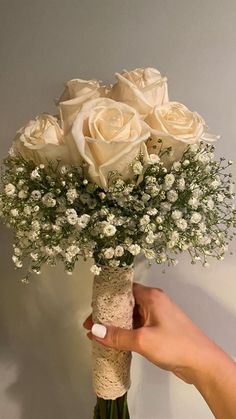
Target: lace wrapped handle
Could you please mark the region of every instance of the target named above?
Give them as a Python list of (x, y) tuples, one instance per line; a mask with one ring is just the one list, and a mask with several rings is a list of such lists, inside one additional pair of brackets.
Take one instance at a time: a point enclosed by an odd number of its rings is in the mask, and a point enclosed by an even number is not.
[[(132, 288), (134, 272), (132, 267), (124, 268), (112, 268), (105, 265), (98, 276), (94, 275), (92, 304), (93, 310), (93, 323), (108, 324), (123, 328), (130, 329), (133, 327), (133, 316), (134, 300)], [(105, 347), (93, 340), (93, 348), (92, 352), (93, 364), (93, 381), (94, 389), (98, 397), (105, 399), (113, 400), (125, 394), (130, 386), (130, 376), (131, 352), (116, 350)]]

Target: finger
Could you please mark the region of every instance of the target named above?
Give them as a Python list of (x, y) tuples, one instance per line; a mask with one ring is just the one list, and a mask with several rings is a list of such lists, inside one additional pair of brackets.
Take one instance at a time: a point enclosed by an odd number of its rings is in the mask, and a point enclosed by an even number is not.
[(92, 315), (91, 313), (85, 321), (84, 320), (83, 326), (85, 329), (90, 330), (91, 330), (92, 326), (93, 326)]
[(154, 288), (145, 286), (141, 284), (135, 283), (133, 285), (133, 293), (135, 300), (136, 304), (141, 306), (147, 304), (150, 298), (150, 296), (153, 290), (159, 291), (161, 293), (164, 291), (160, 288)]
[(138, 351), (138, 329), (133, 329), (131, 330), (109, 326), (99, 325), (95, 324), (92, 329), (92, 339), (93, 339), (105, 346), (120, 350), (134, 351)]
[(142, 304), (145, 299), (145, 298), (147, 294), (150, 289), (150, 287), (145, 286), (145, 285), (134, 282), (133, 285), (133, 293), (135, 300), (136, 304)]

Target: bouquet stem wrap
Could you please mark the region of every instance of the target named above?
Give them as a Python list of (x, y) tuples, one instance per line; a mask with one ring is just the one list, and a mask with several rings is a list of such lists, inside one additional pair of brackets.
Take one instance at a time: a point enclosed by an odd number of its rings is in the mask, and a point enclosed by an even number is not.
[[(133, 316), (134, 300), (132, 288), (133, 282), (134, 271), (132, 267), (123, 267), (113, 268), (103, 265), (100, 274), (94, 276), (92, 304), (93, 310), (93, 322), (105, 324), (128, 329), (133, 328)], [(92, 354), (93, 362), (93, 381), (94, 389), (98, 397), (108, 400), (113, 400), (125, 394), (130, 386), (130, 376), (131, 352), (117, 350), (105, 347), (93, 340), (93, 350)]]

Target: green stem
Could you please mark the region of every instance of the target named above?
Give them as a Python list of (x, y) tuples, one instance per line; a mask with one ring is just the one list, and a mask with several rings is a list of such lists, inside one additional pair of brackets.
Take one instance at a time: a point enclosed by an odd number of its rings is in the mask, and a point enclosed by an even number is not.
[(94, 415), (93, 419), (130, 419), (127, 402), (127, 392), (125, 395), (118, 398), (114, 400), (106, 400), (98, 397), (97, 399), (97, 403), (94, 410)]

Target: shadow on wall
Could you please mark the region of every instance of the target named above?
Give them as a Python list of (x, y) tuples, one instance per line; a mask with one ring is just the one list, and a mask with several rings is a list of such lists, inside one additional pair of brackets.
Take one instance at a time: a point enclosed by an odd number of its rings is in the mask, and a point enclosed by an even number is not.
[[(83, 261), (72, 276), (67, 276), (63, 271), (62, 266), (44, 269), (43, 275), (34, 277), (30, 285), (23, 285), (17, 279), (21, 271), (15, 272), (11, 262), (11, 247), (9, 243), (9, 231), (1, 226), (0, 254), (1, 258), (0, 304), (0, 366), (8, 368), (12, 366), (16, 368), (15, 381), (7, 384), (1, 383), (4, 394), (4, 402), (0, 408), (1, 417), (5, 419), (91, 419), (95, 399), (92, 388), (91, 379), (90, 345), (81, 326), (90, 309), (92, 279), (87, 266)], [(199, 287), (188, 283), (176, 276), (175, 282), (166, 278), (157, 283), (170, 294), (204, 330), (230, 353), (236, 353), (234, 338), (235, 316)], [(169, 377), (167, 373), (159, 370), (143, 360), (134, 375), (133, 386), (130, 392), (130, 404), (131, 416), (138, 418), (153, 419), (171, 418), (169, 394)], [(137, 278), (154, 277), (154, 270), (145, 271), (145, 265), (142, 260), (136, 267)], [(7, 416), (12, 402), (17, 406), (17, 412)], [(153, 392), (154, 387), (159, 390)], [(155, 398), (152, 402), (151, 397)]]
[[(45, 268), (42, 276), (33, 276), (30, 284), (24, 285), (19, 281), (20, 271), (15, 272), (12, 268), (11, 257), (11, 246), (6, 244), (9, 240), (9, 232), (1, 227), (1, 242), (0, 246), (1, 262), (0, 303), (0, 368), (7, 365), (8, 370), (11, 366), (16, 366), (16, 380), (5, 389), (5, 406), (0, 406), (0, 418), (5, 412), (4, 419), (87, 419), (91, 418), (95, 400), (93, 393), (91, 379), (90, 344), (82, 327), (82, 323), (90, 311), (91, 289), (91, 278), (88, 269), (83, 262), (72, 276), (67, 276), (60, 265), (55, 268)], [(16, 416), (8, 416), (11, 401), (19, 407)]]

